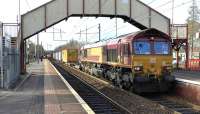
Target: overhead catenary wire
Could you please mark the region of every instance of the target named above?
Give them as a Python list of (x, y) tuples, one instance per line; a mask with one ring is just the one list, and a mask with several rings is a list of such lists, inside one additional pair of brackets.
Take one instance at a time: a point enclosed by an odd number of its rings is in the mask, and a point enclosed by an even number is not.
[[(191, 0), (190, 1), (184, 2), (178, 5), (174, 6), (174, 9), (180, 7), (189, 3), (193, 1)], [(143, 15), (140, 16), (136, 16), (138, 20), (140, 18), (140, 19), (141, 20), (145, 20), (143, 19), (149, 18), (149, 16), (144, 18), (141, 18), (139, 17), (143, 17)], [(111, 31), (106, 32), (107, 35), (109, 33), (115, 30), (111, 30)], [(166, 10), (164, 11), (169, 11), (173, 9), (171, 7), (170, 10)], [(120, 27), (121, 30), (124, 26), (121, 26), (123, 27)], [(170, 3), (168, 2), (167, 2), (168, 5)], [(105, 36), (105, 35), (106, 34), (102, 35)], [(163, 5), (164, 7), (164, 4)], [(161, 7), (161, 6), (160, 5), (160, 7)], [(118, 27), (118, 29), (119, 29), (119, 28)], [(165, 4), (166, 4), (166, 3), (165, 3)]]
[[(141, 19), (139, 20), (141, 21), (147, 18), (150, 18), (150, 16), (148, 16), (144, 17), (145, 13), (141, 14), (140, 14), (136, 16), (135, 20)], [(174, 9), (178, 8), (187, 4), (193, 1), (191, 0), (190, 0), (186, 2), (182, 2), (181, 4), (174, 6)], [(168, 8), (170, 9), (164, 9), (163, 13), (164, 12), (168, 12), (172, 10), (172, 8)], [(163, 4), (163, 6), (164, 6), (164, 5)]]
[[(138, 16), (137, 15), (137, 20), (141, 20), (141, 21), (147, 18), (149, 18), (149, 16), (148, 16), (144, 18), (144, 16), (142, 15)], [(106, 33), (103, 34), (104, 37), (106, 34), (112, 34), (111, 32), (116, 30), (115, 29), (114, 27), (112, 28), (111, 29), (111, 30), (106, 32)], [(117, 26), (117, 30), (121, 29), (126, 28), (126, 25), (122, 25), (124, 26), (120, 26), (119, 29)], [(104, 31), (108, 29), (106, 29), (101, 30)], [(170, 2), (167, 3), (168, 5)], [(108, 35), (110, 36), (112, 35)], [(163, 5), (164, 7), (164, 4)], [(160, 7), (161, 7), (161, 6), (160, 5)], [(141, 17), (142, 17), (142, 18), (141, 19)], [(110, 28), (109, 27), (109, 29), (110, 29)], [(115, 37), (116, 37), (117, 36), (115, 36)], [(165, 4), (166, 4), (166, 3), (165, 3)], [(114, 36), (114, 35), (113, 35), (113, 36)]]
[[(182, 2), (182, 3), (175, 6), (174, 5), (174, 9), (181, 7), (188, 4), (192, 2), (192, 0), (188, 0), (190, 1)], [(163, 9), (164, 11), (162, 12), (168, 12), (172, 10), (172, 8), (167, 8), (169, 9)]]
[[(137, 19), (143, 20), (147, 18), (149, 18), (149, 16), (144, 18), (139, 18), (144, 16), (145, 15), (141, 15), (141, 14), (135, 17), (138, 17), (135, 19), (139, 20)], [(148, 5), (153, 3), (158, 0), (153, 0), (149, 3), (148, 4)], [(101, 30), (104, 31), (110, 29), (112, 27), (109, 27), (109, 28)], [(114, 28), (113, 26), (112, 28)], [(123, 27), (124, 27), (124, 26), (123, 25)], [(120, 28), (121, 28), (121, 27), (120, 26)], [(113, 29), (113, 31), (114, 31), (114, 30)], [(111, 31), (110, 30), (110, 32), (111, 32)], [(107, 33), (107, 32), (106, 31), (106, 33)]]
[(95, 24), (97, 25), (94, 25), (88, 28), (87, 26), (87, 29), (83, 30), (82, 30), (79, 32), (74, 34), (79, 34), (81, 32), (86, 32), (84, 31), (89, 30), (93, 28), (98, 28), (98, 25), (100, 24)]
[(163, 7), (173, 2), (172, 0), (168, 1), (156, 7), (155, 8), (155, 9)]
[(25, 0), (26, 3), (28, 7), (28, 11), (32, 10), (31, 9), (31, 7), (28, 1), (29, 0)]
[(149, 5), (155, 2), (156, 1), (158, 0), (153, 0), (150, 2), (146, 4)]
[[(97, 25), (99, 28), (99, 24), (103, 23), (101, 22), (103, 21), (99, 22), (96, 26), (95, 24), (93, 27), (87, 28), (89, 29), (93, 28), (94, 27), (94, 29)], [(102, 4), (103, 7), (108, 1), (109, 0), (105, 0)], [(93, 9), (95, 6), (95, 5), (91, 8)], [(83, 32), (87, 30), (85, 30), (80, 31)], [(87, 17), (86, 20), (90, 18), (88, 17)], [(98, 2), (97, 0), (96, 2)], [(84, 22), (86, 22), (85, 20)]]
[[(70, 36), (73, 34), (74, 34), (73, 31), (75, 30), (72, 30), (72, 32), (71, 31)], [(108, 2), (106, 1), (104, 1), (104, 3), (101, 4), (104, 5)], [(87, 29), (95, 28), (97, 25), (94, 26)], [(86, 20), (90, 18), (88, 17), (86, 18), (84, 19)], [(83, 32), (87, 30), (85, 30), (80, 31)], [(94, 5), (93, 7), (95, 7)], [(86, 22), (85, 20), (84, 22)], [(76, 32), (75, 34), (77, 34)], [(79, 22), (79, 24), (80, 24), (80, 23)]]
[[(74, 31), (74, 28), (77, 28), (77, 25), (82, 25), (83, 25), (83, 22), (86, 23), (88, 21), (84, 21), (89, 19), (89, 18), (88, 16), (87, 18), (83, 18), (85, 19), (81, 22), (80, 20), (78, 24), (73, 26), (73, 28), (71, 32), (70, 31), (69, 36), (77, 35), (76, 34)], [(92, 7), (92, 10), (95, 6), (94, 4)], [(103, 4), (107, 2), (108, 1), (104, 1), (104, 3)], [(97, 0), (96, 3), (98, 2)], [(82, 23), (82, 24), (81, 24), (81, 23)]]
[[(104, 1), (104, 2), (102, 6), (106, 4), (105, 3), (109, 0)], [(96, 6), (94, 4), (91, 9), (92, 9)], [(87, 20), (90, 18), (88, 17), (86, 18), (84, 19)], [(96, 5), (98, 2), (100, 1), (96, 1)], [(83, 21), (85, 23), (88, 21)], [(80, 23), (79, 24), (80, 26)], [(82, 24), (83, 26), (83, 23)], [(96, 26), (97, 26), (97, 25), (96, 24)], [(83, 29), (83, 31), (84, 31), (84, 30)], [(81, 30), (81, 32), (82, 32), (82, 31)]]
[(180, 7), (192, 2), (192, 0), (185, 2), (174, 7), (176, 8)]
[[(143, 17), (143, 15), (139, 16), (135, 16), (138, 18), (136, 19), (142, 20), (148, 18), (149, 18), (149, 16)], [(171, 3), (171, 1), (169, 1), (157, 7), (158, 8), (164, 7), (165, 6)], [(187, 3), (183, 3), (179, 5), (174, 7), (175, 8), (181, 7), (182, 6), (186, 4)], [(89, 17), (88, 17), (84, 19), (89, 19)], [(156, 1), (151, 1), (153, 2), (157, 1), (155, 0)], [(171, 9), (171, 8), (170, 7), (170, 9)], [(144, 18), (141, 18), (142, 17)], [(85, 22), (85, 21), (84, 20), (84, 22)], [(83, 31), (84, 31), (84, 30), (83, 29)], [(103, 31), (103, 30), (102, 29), (102, 31)], [(114, 31), (114, 30), (113, 29), (113, 31)], [(112, 31), (111, 30), (111, 32), (112, 32)]]

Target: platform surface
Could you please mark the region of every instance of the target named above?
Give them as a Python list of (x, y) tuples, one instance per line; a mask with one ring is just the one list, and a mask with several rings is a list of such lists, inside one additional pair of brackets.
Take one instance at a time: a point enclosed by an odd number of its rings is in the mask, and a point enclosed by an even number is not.
[(196, 84), (200, 84), (200, 70), (199, 72), (197, 71), (188, 71), (182, 70), (179, 70), (175, 71), (171, 74), (175, 76), (177, 80), (190, 81), (188, 82), (195, 83), (196, 81)]
[(84, 114), (88, 113), (85, 110), (72, 93), (62, 80), (60, 79), (58, 75), (54, 69), (47, 60), (42, 61), (44, 62), (36, 63), (32, 63), (27, 69), (28, 72), (32, 72), (32, 75), (25, 82), (17, 91), (10, 91), (0, 90), (0, 114)]

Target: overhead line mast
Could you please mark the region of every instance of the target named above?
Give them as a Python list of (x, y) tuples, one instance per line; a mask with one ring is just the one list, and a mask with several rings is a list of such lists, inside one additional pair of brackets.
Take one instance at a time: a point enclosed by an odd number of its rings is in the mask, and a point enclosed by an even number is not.
[(172, 20), (171, 23), (173, 27), (174, 21), (174, 0), (172, 0)]
[(191, 46), (192, 44), (191, 49), (192, 47), (191, 52), (191, 60), (193, 57), (193, 53), (194, 49), (193, 51), (194, 45), (194, 41), (193, 43), (194, 37), (193, 39), (194, 35), (193, 36), (194, 32), (193, 34), (194, 30), (194, 10), (195, 4), (195, 0), (192, 0), (193, 4), (192, 2), (192, 23), (191, 28), (192, 32), (191, 30), (192, 36), (192, 37), (191, 41), (192, 39), (191, 44), (192, 42)]

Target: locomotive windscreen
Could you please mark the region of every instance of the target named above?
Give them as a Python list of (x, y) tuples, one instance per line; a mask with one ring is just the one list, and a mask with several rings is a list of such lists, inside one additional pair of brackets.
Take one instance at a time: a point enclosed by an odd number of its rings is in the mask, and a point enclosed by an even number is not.
[(154, 42), (154, 50), (155, 54), (162, 54), (166, 55), (170, 54), (170, 47), (169, 42), (163, 41), (158, 41)]
[(149, 39), (140, 39), (133, 41), (133, 46), (134, 54), (139, 55), (146, 55), (150, 54), (153, 55), (151, 54), (162, 55), (169, 55), (170, 53), (170, 42), (168, 40), (162, 39), (157, 39), (153, 40)]
[(146, 41), (137, 41), (135, 42), (134, 43), (134, 48), (135, 54), (150, 54), (151, 53), (151, 49), (150, 42)]

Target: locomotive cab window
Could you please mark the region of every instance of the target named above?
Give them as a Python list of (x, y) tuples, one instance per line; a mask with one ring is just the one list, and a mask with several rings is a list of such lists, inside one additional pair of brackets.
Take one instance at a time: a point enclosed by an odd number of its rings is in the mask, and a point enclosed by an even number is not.
[(167, 42), (163, 41), (158, 41), (154, 42), (154, 50), (155, 54), (164, 54), (165, 55), (170, 54), (170, 49), (169, 42), (165, 41)]
[(129, 44), (124, 44), (124, 55), (127, 56), (130, 54)]
[(162, 38), (158, 38), (152, 41), (153, 40), (137, 40), (133, 42), (133, 49), (135, 54), (142, 55), (154, 54), (157, 55), (169, 55), (171, 51), (170, 52), (171, 47), (170, 46), (170, 42)]
[(150, 54), (151, 52), (151, 47), (150, 42), (146, 41), (137, 41), (135, 42), (134, 42), (133, 46), (135, 54)]

